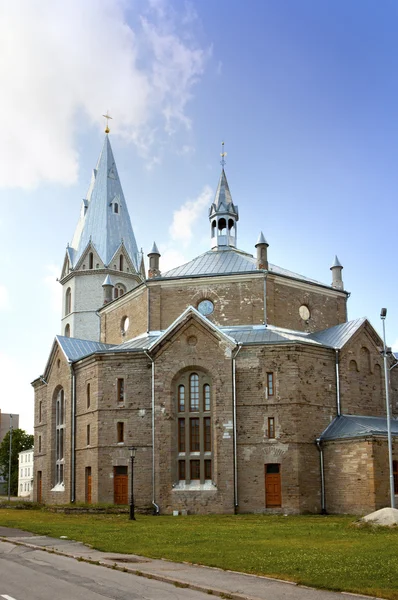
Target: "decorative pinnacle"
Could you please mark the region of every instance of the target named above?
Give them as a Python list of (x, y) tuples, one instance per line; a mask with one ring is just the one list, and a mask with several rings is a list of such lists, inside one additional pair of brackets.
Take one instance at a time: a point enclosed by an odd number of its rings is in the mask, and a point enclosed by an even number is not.
[(223, 169), (226, 163), (225, 158), (227, 154), (228, 153), (224, 152), (224, 142), (222, 142), (222, 152), (220, 153), (221, 159), (220, 164), (222, 165)]
[(108, 113), (110, 111), (106, 111), (108, 112), (104, 115), (101, 115), (108, 120), (107, 121), (105, 132), (107, 135), (110, 131), (109, 126), (109, 119), (113, 119), (112, 118)]

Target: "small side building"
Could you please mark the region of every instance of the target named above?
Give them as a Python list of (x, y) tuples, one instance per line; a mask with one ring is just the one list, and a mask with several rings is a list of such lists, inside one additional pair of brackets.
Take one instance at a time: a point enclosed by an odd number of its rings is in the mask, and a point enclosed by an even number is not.
[(19, 467), (18, 476), (18, 497), (30, 498), (33, 494), (34, 468), (34, 447), (20, 452), (18, 456), (19, 456), (18, 469)]

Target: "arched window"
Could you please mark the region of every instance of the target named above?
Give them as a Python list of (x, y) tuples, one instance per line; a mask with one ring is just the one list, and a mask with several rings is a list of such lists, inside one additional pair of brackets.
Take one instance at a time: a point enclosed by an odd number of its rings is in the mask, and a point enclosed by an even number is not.
[(71, 308), (72, 304), (71, 299), (72, 301), (71, 292), (71, 288), (69, 288), (66, 290), (65, 299), (65, 315), (67, 315), (71, 313)]
[(91, 251), (89, 254), (89, 269), (93, 269), (93, 254)]
[(114, 297), (115, 299), (123, 295), (126, 291), (126, 289), (124, 285), (119, 283), (114, 286)]
[(119, 270), (122, 271), (123, 271), (124, 262), (124, 258), (122, 254), (119, 257)]
[(117, 202), (115, 202), (114, 205), (114, 213), (118, 214), (119, 212), (119, 206)]
[(225, 218), (221, 218), (218, 222), (218, 226), (219, 234), (222, 235), (226, 235), (226, 230), (227, 224)]
[(199, 372), (183, 373), (176, 386), (177, 434), (177, 454), (176, 477), (178, 481), (184, 481), (186, 485), (193, 483), (204, 483), (212, 480), (212, 461), (213, 457), (211, 415), (211, 383), (209, 378), (205, 373)]
[(65, 437), (65, 401), (64, 390), (61, 388), (57, 393), (55, 400), (55, 486), (64, 484), (64, 459)]
[(70, 326), (68, 323), (65, 327), (64, 333), (65, 337), (70, 337)]

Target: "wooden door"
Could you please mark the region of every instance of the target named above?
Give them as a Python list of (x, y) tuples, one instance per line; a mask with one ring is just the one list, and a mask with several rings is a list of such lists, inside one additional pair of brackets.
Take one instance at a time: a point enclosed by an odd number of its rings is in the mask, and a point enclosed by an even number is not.
[(128, 504), (128, 481), (127, 466), (119, 466), (114, 468), (114, 504)]
[(86, 490), (85, 497), (86, 503), (91, 504), (92, 500), (92, 484), (91, 467), (86, 467)]
[(398, 460), (394, 460), (393, 463), (393, 468), (394, 486), (394, 493), (397, 494), (398, 494)]
[(280, 468), (280, 464), (266, 464), (265, 467), (265, 500), (266, 508), (270, 508), (281, 507), (281, 487)]
[(43, 472), (39, 471), (37, 473), (37, 502), (40, 503), (42, 502), (42, 473)]

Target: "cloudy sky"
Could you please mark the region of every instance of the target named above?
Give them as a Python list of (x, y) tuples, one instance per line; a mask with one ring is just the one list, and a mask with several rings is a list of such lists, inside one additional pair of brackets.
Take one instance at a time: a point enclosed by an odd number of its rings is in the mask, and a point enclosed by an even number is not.
[(0, 149), (0, 410), (20, 414), (22, 428), (33, 431), (33, 391), (29, 383), (43, 372), (54, 335), (60, 332), (60, 272), (66, 245), (72, 239), (80, 208), (104, 140), (104, 112), (111, 111), (111, 141), (138, 244), (147, 254), (155, 239), (162, 254), (161, 269), (173, 267), (210, 248), (207, 212), (219, 178), (221, 141), (225, 140), (226, 170), (234, 202), (240, 206), (238, 246), (252, 253), (260, 228), (269, 242), (270, 262), (330, 284), (330, 266), (336, 253), (344, 266), (343, 279), (350, 293), (349, 319), (366, 315), (380, 332), (380, 307), (387, 307), (387, 343), (398, 347), (398, 321), (396, 249), (398, 170), (398, 5), (396, 1), (342, 0), (202, 0), (198, 2), (175, 0), (0, 0), (0, 113), (3, 142)]

